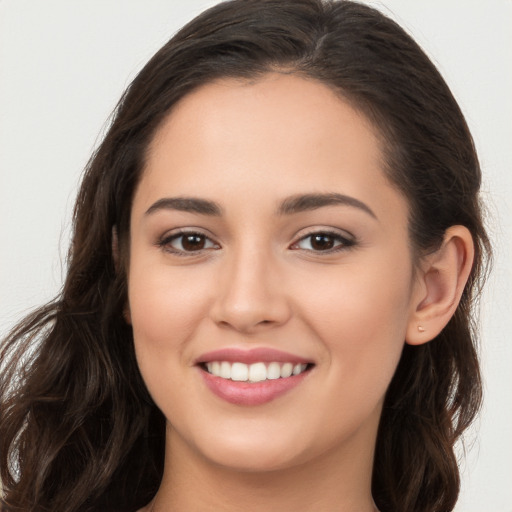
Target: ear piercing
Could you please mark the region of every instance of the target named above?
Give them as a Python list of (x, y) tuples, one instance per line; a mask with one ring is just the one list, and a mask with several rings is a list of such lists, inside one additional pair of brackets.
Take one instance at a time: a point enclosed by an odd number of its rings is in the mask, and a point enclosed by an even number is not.
[(425, 328), (423, 326), (419, 325), (418, 327), (418, 331), (422, 333), (425, 332)]

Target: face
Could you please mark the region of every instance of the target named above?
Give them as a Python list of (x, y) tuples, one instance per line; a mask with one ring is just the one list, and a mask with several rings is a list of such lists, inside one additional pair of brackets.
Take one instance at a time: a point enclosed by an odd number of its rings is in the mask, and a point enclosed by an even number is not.
[(289, 75), (272, 74), (255, 82), (224, 80), (207, 85), (183, 98), (159, 129), (151, 145), (145, 169), (134, 198), (131, 220), (128, 317), (132, 323), (138, 364), (151, 395), (168, 420), (168, 439), (176, 453), (193, 453), (214, 464), (249, 471), (284, 468), (335, 454), (365, 452), (371, 456), (384, 395), (400, 356), (411, 311), (414, 282), (407, 227), (408, 203), (384, 176), (380, 143), (367, 120), (321, 83)]

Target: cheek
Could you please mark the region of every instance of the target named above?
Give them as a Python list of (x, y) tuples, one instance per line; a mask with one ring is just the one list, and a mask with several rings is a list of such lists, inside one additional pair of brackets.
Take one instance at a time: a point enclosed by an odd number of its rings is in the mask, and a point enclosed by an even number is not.
[(157, 357), (170, 349), (175, 350), (183, 345), (192, 335), (207, 308), (208, 299), (205, 293), (206, 286), (194, 286), (197, 280), (191, 280), (186, 272), (175, 272), (170, 268), (145, 267), (142, 273), (134, 264), (130, 272), (129, 288), (128, 292), (130, 313), (135, 345), (138, 357)]
[(180, 407), (184, 384), (181, 378), (183, 369), (190, 366), (190, 358), (187, 354), (188, 341), (193, 337), (206, 309), (207, 298), (203, 288), (194, 285), (197, 281), (192, 280), (186, 272), (178, 272), (174, 269), (157, 265), (144, 265), (132, 260), (132, 266), (130, 270), (128, 294), (136, 357), (142, 377), (154, 401), (165, 413), (167, 417), (175, 417), (176, 407)]
[(345, 375), (349, 373), (355, 378), (366, 378), (371, 382), (373, 376), (380, 381), (379, 387), (389, 382), (397, 365), (403, 347), (408, 321), (410, 294), (409, 262), (405, 262), (402, 267), (385, 267), (381, 264), (365, 265), (358, 268), (350, 267), (350, 271), (341, 270), (337, 276), (316, 280), (315, 290), (297, 290), (297, 296), (302, 296), (302, 311), (308, 325), (324, 343), (331, 365)]

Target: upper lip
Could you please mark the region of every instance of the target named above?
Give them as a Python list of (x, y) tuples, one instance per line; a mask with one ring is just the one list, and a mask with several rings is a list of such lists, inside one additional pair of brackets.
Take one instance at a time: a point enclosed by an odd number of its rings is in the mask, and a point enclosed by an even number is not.
[(296, 364), (300, 363), (305, 364), (312, 363), (312, 361), (296, 355), (271, 348), (263, 347), (248, 349), (230, 348), (217, 349), (203, 354), (196, 359), (195, 364), (201, 364), (216, 361), (239, 362), (249, 364), (260, 362), (288, 362)]

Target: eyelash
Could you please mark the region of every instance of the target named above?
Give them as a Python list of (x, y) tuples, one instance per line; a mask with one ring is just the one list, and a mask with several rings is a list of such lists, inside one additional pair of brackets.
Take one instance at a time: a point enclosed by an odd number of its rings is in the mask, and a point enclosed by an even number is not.
[(290, 247), (296, 250), (300, 250), (298, 246), (299, 243), (315, 236), (320, 236), (332, 239), (334, 243), (338, 242), (340, 243), (329, 249), (323, 250), (303, 249), (308, 251), (320, 254), (331, 254), (349, 249), (355, 246), (357, 242), (354, 238), (350, 238), (342, 235), (338, 232), (330, 230), (321, 230), (312, 231), (302, 236), (298, 241), (293, 243)]
[[(219, 248), (220, 246), (211, 240), (211, 238), (201, 232), (190, 230), (183, 230), (164, 237), (158, 241), (157, 245), (163, 250), (178, 256), (193, 256), (201, 253), (206, 250), (210, 250), (214, 248)], [(191, 250), (177, 249), (171, 246), (171, 242), (187, 236), (191, 237), (195, 236), (200, 237), (206, 241), (210, 241), (213, 247), (202, 248), (198, 250)], [(182, 248), (183, 246), (183, 239), (182, 241)]]
[[(203, 253), (204, 251), (221, 248), (220, 246), (205, 234), (197, 231), (189, 230), (183, 230), (164, 237), (157, 242), (158, 247), (167, 252), (180, 256), (188, 257)], [(315, 236), (322, 237), (326, 237), (332, 239), (333, 243), (337, 245), (325, 250), (302, 249), (309, 252), (321, 254), (331, 254), (352, 248), (357, 244), (355, 239), (346, 237), (337, 232), (329, 230), (316, 230), (304, 235), (294, 243), (290, 245), (290, 249), (295, 250), (302, 250), (299, 246), (300, 243)], [(185, 236), (194, 237), (192, 236), (201, 237), (205, 242), (209, 241), (212, 246), (195, 250), (191, 250), (177, 249), (171, 246), (172, 242), (181, 238), (183, 239)]]

